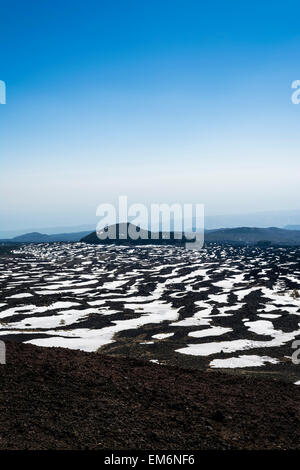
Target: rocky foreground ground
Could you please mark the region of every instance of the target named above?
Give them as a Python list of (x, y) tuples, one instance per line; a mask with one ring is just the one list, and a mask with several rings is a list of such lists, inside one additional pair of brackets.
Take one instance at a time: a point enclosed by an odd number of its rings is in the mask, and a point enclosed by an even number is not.
[(7, 342), (7, 364), (0, 367), (0, 449), (132, 449), (155, 450), (236, 449), (300, 449), (300, 390), (298, 386), (273, 379), (259, 378), (224, 373), (216, 371), (204, 372), (159, 365), (134, 359), (120, 358), (59, 348), (42, 348), (27, 344)]

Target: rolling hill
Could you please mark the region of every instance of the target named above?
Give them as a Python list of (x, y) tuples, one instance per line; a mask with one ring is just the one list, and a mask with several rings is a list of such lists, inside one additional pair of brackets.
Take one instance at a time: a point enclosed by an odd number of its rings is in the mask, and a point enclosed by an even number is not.
[[(112, 244), (112, 243), (120, 245), (170, 245), (183, 246), (186, 241), (185, 236), (181, 239), (175, 238), (175, 232), (170, 232), (170, 236), (164, 232), (151, 232), (148, 230), (140, 229), (132, 224), (128, 223), (119, 223), (101, 230), (98, 234), (103, 235), (110, 230), (114, 233), (114, 237), (100, 239), (95, 231), (82, 238), (81, 241), (92, 244)], [(130, 230), (139, 232), (140, 236), (138, 239), (134, 239), (125, 235), (131, 231)]]
[[(228, 228), (205, 231), (205, 243), (229, 243), (235, 245), (257, 245), (266, 246), (270, 245), (289, 246), (300, 246), (300, 231), (294, 230), (287, 230), (274, 227), (266, 228), (244, 227), (238, 228)], [(125, 228), (124, 224), (116, 224), (116, 236), (115, 240), (110, 239), (100, 240), (95, 231), (81, 239), (82, 242), (97, 244), (109, 244), (113, 243), (121, 245), (126, 245), (167, 244), (181, 246), (187, 241), (184, 236), (179, 240), (174, 238), (174, 232), (170, 232), (170, 239), (165, 232), (158, 232), (158, 239), (151, 239), (151, 232), (146, 230), (140, 229), (144, 239), (133, 240), (131, 239), (123, 239), (119, 236)]]

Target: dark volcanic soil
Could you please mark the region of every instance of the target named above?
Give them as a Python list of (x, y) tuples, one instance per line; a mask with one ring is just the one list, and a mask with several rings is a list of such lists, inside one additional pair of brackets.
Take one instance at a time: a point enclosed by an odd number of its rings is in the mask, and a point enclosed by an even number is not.
[(57, 348), (40, 348), (26, 344), (8, 342), (7, 347), (7, 364), (0, 366), (1, 383), (0, 392), (0, 449), (141, 449), (145, 450), (246, 449), (300, 449), (300, 390), (297, 386), (273, 380), (236, 376), (213, 371), (209, 372), (191, 371), (168, 366), (162, 366), (132, 359), (114, 358), (100, 354), (87, 353)]

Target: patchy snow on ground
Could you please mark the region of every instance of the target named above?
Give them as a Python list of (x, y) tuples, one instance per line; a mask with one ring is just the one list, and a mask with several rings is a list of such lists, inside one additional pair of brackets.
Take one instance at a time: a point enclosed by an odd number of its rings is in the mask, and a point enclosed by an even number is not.
[[(270, 367), (282, 365), (282, 357), (290, 357), (292, 340), (300, 339), (300, 299), (292, 294), (300, 285), (300, 248), (283, 248), (235, 247), (213, 244), (198, 251), (168, 246), (127, 247), (112, 245), (103, 246), (80, 243), (24, 244), (9, 254), (0, 257), (0, 338), (20, 340), (43, 346), (57, 346), (88, 351), (109, 350), (111, 343), (118, 352), (131, 347), (137, 348), (139, 357), (190, 365), (189, 358), (193, 365), (199, 360), (200, 367)], [(230, 358), (223, 356), (245, 350), (254, 350), (254, 354)], [(270, 357), (266, 355), (265, 348), (272, 348)]]
[(162, 340), (160, 339), (165, 339), (173, 336), (175, 334), (173, 333), (159, 333), (161, 334), (152, 335), (152, 338)]
[(266, 356), (261, 357), (256, 355), (241, 355), (238, 357), (233, 357), (225, 359), (215, 359), (210, 362), (210, 367), (215, 368), (235, 368), (254, 367), (258, 367), (262, 366), (266, 363), (270, 363), (275, 364), (279, 362), (277, 359)]

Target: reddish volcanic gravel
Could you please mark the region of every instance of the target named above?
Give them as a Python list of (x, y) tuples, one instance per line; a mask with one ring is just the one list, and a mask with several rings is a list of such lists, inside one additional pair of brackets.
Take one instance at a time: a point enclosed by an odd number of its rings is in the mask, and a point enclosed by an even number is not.
[(297, 386), (273, 380), (245, 377), (217, 372), (192, 371), (130, 359), (113, 357), (58, 348), (40, 348), (27, 344), (7, 342), (7, 364), (0, 366), (1, 381), (0, 400), (0, 449), (138, 449), (148, 450), (243, 449), (300, 449), (300, 390)]

